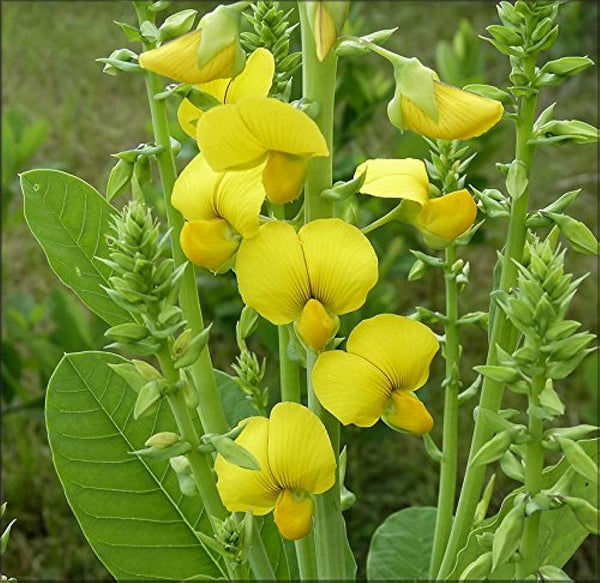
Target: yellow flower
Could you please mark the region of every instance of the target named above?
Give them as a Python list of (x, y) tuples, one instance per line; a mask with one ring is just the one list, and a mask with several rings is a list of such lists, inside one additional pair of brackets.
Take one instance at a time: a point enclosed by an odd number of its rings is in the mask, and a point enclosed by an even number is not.
[(299, 196), (306, 177), (308, 159), (314, 156), (327, 156), (329, 152), (325, 140), (314, 121), (304, 113), (290, 105), (273, 98), (259, 97), (245, 97), (236, 103), (217, 106), (204, 113), (197, 125), (198, 145), (213, 169), (217, 171), (225, 171), (251, 167), (266, 161), (263, 172), (263, 182), (267, 196), (271, 201), (281, 204), (295, 199)]
[(400, 217), (416, 226), (422, 233), (427, 244), (434, 248), (442, 248), (470, 229), (476, 217), (477, 209), (474, 200), (466, 189), (459, 190), (437, 198), (429, 198), (429, 183), (424, 163), (420, 160), (408, 159), (377, 159), (367, 160), (356, 169), (355, 178), (366, 171), (365, 181), (359, 192), (382, 198), (399, 198), (404, 200)]
[(326, 430), (319, 418), (307, 408), (297, 403), (286, 402), (275, 405), (269, 419), (255, 416), (243, 422), (244, 428), (235, 441), (254, 455), (260, 466), (260, 470), (248, 470), (228, 462), (219, 454), (216, 459), (215, 468), (218, 478), (217, 487), (224, 504), (228, 510), (244, 512), (249, 511), (256, 515), (264, 515), (274, 509), (275, 521), (282, 535), (289, 540), (296, 540), (307, 535), (311, 529), (313, 509), (312, 495), (323, 493), (331, 488), (335, 482), (336, 462), (333, 450)]
[(431, 117), (420, 108), (418, 104), (403, 95), (400, 102), (403, 128), (428, 137), (450, 140), (455, 139), (465, 140), (479, 136), (486, 132), (501, 119), (504, 111), (501, 102), (480, 96), (434, 80), (434, 92), (438, 113), (437, 119)]
[(348, 0), (344, 1), (337, 0), (333, 1), (327, 1), (319, 0), (315, 2), (307, 2), (307, 8), (309, 21), (314, 37), (317, 57), (321, 62), (326, 58), (337, 39), (347, 16), (350, 4)]
[[(274, 57), (267, 49), (258, 48), (250, 55), (242, 72), (234, 78), (220, 79), (198, 85), (198, 88), (214, 97), (220, 102), (233, 104), (245, 97), (266, 97), (271, 87), (274, 71)], [(199, 108), (195, 106), (187, 99), (183, 99), (177, 111), (177, 116), (182, 129), (191, 137), (196, 138), (197, 131), (196, 126), (197, 122), (204, 112)]]
[(398, 315), (382, 314), (360, 322), (349, 335), (346, 352), (338, 350), (324, 352), (318, 358), (313, 369), (312, 380), (315, 392), (321, 404), (345, 425), (354, 424), (363, 427), (373, 426), (380, 417), (394, 429), (421, 435), (430, 432), (433, 426), (433, 419), (422, 402), (414, 395), (414, 391), (424, 385), (428, 378), (430, 363), (439, 346), (434, 334), (423, 324)]
[(180, 237), (181, 246), (188, 259), (196, 264), (214, 271), (219, 271), (227, 267), (238, 248), (241, 238), (255, 236), (258, 232), (260, 211), (265, 195), (261, 180), (261, 166), (242, 171), (222, 173), (214, 172), (200, 153), (187, 165), (175, 182), (171, 200), (173, 206), (180, 211), (187, 221), (183, 226)]
[(199, 67), (197, 63), (197, 56), (201, 41), (202, 31), (198, 30), (186, 34), (157, 48), (142, 53), (139, 57), (139, 65), (143, 68), (182, 83), (195, 84), (201, 84), (217, 79), (230, 78), (239, 72), (243, 66), (243, 60), (239, 53), (240, 48), (237, 42), (233, 42), (225, 47), (214, 56), (203, 66)]
[(431, 138), (466, 140), (480, 135), (486, 132), (500, 120), (503, 114), (502, 103), (440, 82), (437, 74), (431, 69), (425, 66), (416, 58), (407, 58), (385, 51), (387, 57), (394, 66), (396, 89), (393, 99), (389, 102), (387, 110), (390, 121), (400, 130), (408, 129)]
[(296, 233), (292, 226), (281, 221), (274, 221), (261, 226), (257, 236), (242, 242), (236, 260), (236, 271), (239, 291), (245, 303), (258, 311), (261, 315), (274, 324), (282, 325), (297, 321), (297, 330), (303, 341), (315, 351), (321, 350), (337, 330), (337, 316), (356, 310), (363, 304), (370, 289), (375, 285), (378, 276), (377, 257), (368, 239), (355, 227), (339, 219), (319, 219), (306, 224)]

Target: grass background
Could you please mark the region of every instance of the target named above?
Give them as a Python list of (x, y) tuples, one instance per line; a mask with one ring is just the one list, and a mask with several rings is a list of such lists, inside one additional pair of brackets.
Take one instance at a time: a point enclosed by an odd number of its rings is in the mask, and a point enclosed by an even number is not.
[[(133, 8), (129, 2), (54, 2), (2, 2), (2, 112), (16, 112), (31, 122), (42, 119), (48, 122), (48, 138), (27, 167), (59, 166), (103, 190), (114, 159), (108, 155), (151, 139), (143, 81), (136, 75), (104, 76), (101, 65), (93, 60), (127, 44), (113, 19), (134, 24)], [(23, 580), (107, 580), (111, 578), (88, 547), (66, 503), (50, 460), (41, 407), (4, 409), (2, 420), (2, 500), (9, 500), (8, 518), (18, 518), (1, 571)], [(389, 513), (411, 505), (436, 505), (437, 469), (424, 454), (421, 439), (396, 435), (381, 424), (370, 430), (346, 429), (344, 437), (349, 446), (348, 487), (358, 495), (358, 502), (346, 515), (351, 541), (358, 558), (361, 577), (371, 534)], [(3, 313), (3, 340), (24, 356), (23, 384), (29, 393), (16, 398), (17, 404), (43, 398), (45, 376), (39, 372), (42, 365), (50, 370), (61, 349), (75, 350), (80, 347), (76, 335), (65, 349), (68, 318), (35, 317), (35, 307), (46, 304), (60, 284), (47, 266), (42, 252), (21, 219), (20, 197), (15, 197), (9, 208), (10, 225), (3, 230), (2, 261), (3, 304), (29, 317), (25, 334), (18, 335)], [(435, 67), (436, 42), (451, 40), (462, 18), (468, 19), (477, 35), (497, 20), (492, 2), (353, 2), (352, 24), (361, 34), (396, 25), (400, 27), (388, 47)], [(443, 280), (434, 272), (419, 282), (408, 283), (405, 276), (412, 262), (408, 248), (420, 248), (420, 241), (402, 225), (391, 225), (375, 233), (374, 244), (389, 272), (360, 313), (345, 320), (345, 328), (382, 310), (409, 313), (417, 304), (438, 310), (443, 304)], [(537, 153), (532, 178), (532, 208), (539, 208), (566, 190), (584, 188), (571, 212), (598, 233), (598, 149), (593, 146), (544, 148)], [(422, 140), (408, 134), (401, 136), (386, 120), (384, 98), (372, 104), (373, 121), (346, 136), (346, 142), (335, 157), (339, 176), (367, 157), (422, 156), (425, 152)], [(208, 321), (215, 321), (213, 351), (216, 366), (228, 371), (235, 354), (233, 327), (241, 306), (231, 274), (218, 279), (204, 274), (200, 279), (200, 292)], [(471, 283), (461, 299), (461, 311), (487, 309), (490, 275), (496, 250), (505, 238), (505, 222), (498, 220), (487, 223), (484, 233), (463, 254), (471, 263)], [(547, 57), (587, 54), (597, 62), (598, 5), (592, 2), (569, 2), (561, 11), (561, 36)], [(540, 109), (556, 101), (556, 118), (578, 118), (598, 126), (598, 71), (595, 67), (561, 86), (547, 89), (540, 100)], [(598, 422), (597, 358), (591, 358), (560, 387), (567, 406), (567, 423)], [(373, 56), (358, 62), (371, 76), (359, 78), (342, 62), (338, 102), (351, 101), (358, 95), (388, 96), (390, 70)], [(594, 259), (569, 252), (570, 269), (575, 273), (591, 272), (573, 305), (570, 317), (580, 319), (591, 331), (598, 333), (598, 264)], [(494, 161), (509, 162), (513, 154), (511, 125), (504, 121), (488, 140), (474, 167), (476, 183), (502, 188), (502, 177), (494, 168)], [(577, 580), (595, 580), (598, 573), (597, 538), (591, 537), (565, 570)], [(509, 70), (507, 59), (481, 40), (479, 47), (486, 82), (504, 86)], [(484, 360), (485, 333), (470, 329), (464, 332), (463, 377), (466, 383), (474, 378), (470, 368)], [(424, 395), (436, 419), (441, 419), (443, 361), (438, 357)], [(102, 345), (101, 326), (70, 299), (62, 309), (87, 325), (89, 347)], [(274, 353), (275, 330), (263, 322), (252, 347), (263, 357)], [(466, 456), (471, 425), (470, 406), (461, 409), (461, 468)], [(215, 5), (207, 2), (173, 2), (168, 13), (192, 6), (203, 12)], [(267, 381), (273, 392), (277, 389), (276, 360), (269, 358)], [(512, 485), (501, 478), (492, 502), (492, 511)], [(371, 201), (361, 211), (364, 221), (386, 209)], [(432, 435), (439, 444), (442, 426), (439, 422)], [(180, 165), (194, 148), (187, 143)], [(508, 402), (521, 406), (523, 402), (509, 395)]]

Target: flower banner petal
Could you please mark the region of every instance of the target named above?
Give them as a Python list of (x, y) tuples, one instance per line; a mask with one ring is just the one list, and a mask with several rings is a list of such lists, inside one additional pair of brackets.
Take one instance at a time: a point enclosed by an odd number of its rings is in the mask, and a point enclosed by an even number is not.
[(224, 173), (217, 187), (215, 202), (217, 212), (219, 216), (225, 218), (232, 227), (244, 237), (254, 237), (258, 232), (260, 210), (265, 197), (265, 193), (261, 178), (262, 174), (262, 167), (258, 166), (247, 170), (233, 171)]
[(265, 48), (258, 48), (249, 56), (244, 69), (237, 77), (233, 78), (224, 95), (222, 101), (225, 103), (236, 103), (241, 99), (245, 97), (267, 97), (272, 84), (275, 67), (274, 58), (270, 51)]
[(301, 228), (298, 234), (306, 262), (313, 297), (321, 302), (327, 311), (340, 315), (356, 310), (364, 303), (367, 295), (377, 282), (378, 276), (378, 260), (372, 245), (359, 229), (339, 219), (320, 219), (312, 221)]
[(317, 415), (303, 405), (291, 402), (282, 402), (274, 406), (269, 418), (268, 450), (269, 462), (273, 478), (280, 487), (315, 494), (319, 494), (331, 488), (335, 481), (336, 461), (329, 437), (324, 425)]
[(197, 139), (200, 150), (212, 168), (217, 171), (223, 171), (241, 169), (251, 167), (260, 163), (268, 150), (257, 139), (247, 127), (241, 116), (237, 105), (224, 105), (214, 107), (203, 114), (197, 124)]
[(240, 100), (237, 105), (240, 115), (250, 132), (266, 150), (277, 151), (304, 157), (319, 156), (327, 156), (329, 152), (325, 141), (317, 125), (308, 115), (289, 104), (276, 99), (266, 98), (245, 98)]
[(203, 156), (199, 154), (192, 159), (183, 170), (175, 182), (171, 198), (171, 203), (187, 220), (194, 221), (207, 220), (218, 218), (215, 202), (215, 193), (222, 175), (212, 170)]
[(431, 330), (423, 324), (398, 315), (388, 314), (380, 314), (358, 324), (350, 334), (347, 343), (348, 352), (363, 357), (374, 365), (387, 376), (395, 390), (413, 391), (422, 386), (428, 378), (430, 364), (439, 347), (439, 343)]
[(335, 350), (322, 353), (317, 360), (313, 368), (312, 377), (313, 386), (320, 403), (344, 425), (353, 424), (363, 427), (373, 426), (381, 416), (385, 406), (390, 397), (392, 389), (389, 379), (376, 367), (362, 357), (342, 351)]
[(260, 466), (260, 470), (251, 470), (242, 468), (229, 462), (219, 454), (215, 462), (215, 470), (218, 476), (217, 487), (222, 500), (228, 510), (244, 512), (249, 510), (258, 515), (264, 515), (274, 508), (280, 490), (271, 475), (268, 458), (268, 427), (269, 421), (263, 417), (253, 417), (248, 420), (241, 421), (246, 424), (241, 434), (236, 438), (235, 442), (253, 454)]
[(206, 268), (214, 272), (221, 270), (229, 260), (231, 260), (238, 248), (239, 240), (233, 236), (227, 222), (223, 219), (213, 219), (211, 220), (191, 221), (184, 223), (180, 236), (180, 244), (185, 255), (192, 263)]
[(236, 271), (239, 291), (245, 303), (258, 311), (261, 315), (274, 324), (280, 325), (289, 323), (299, 317), (305, 304), (311, 298), (307, 272), (300, 242), (293, 227), (281, 221), (274, 221), (261, 226), (256, 236), (242, 241), (236, 260)]
[(394, 391), (390, 401), (382, 418), (386, 424), (395, 429), (412, 433), (418, 435), (423, 435), (430, 432), (434, 424), (433, 419), (423, 403), (418, 398), (414, 393), (405, 391)]
[(499, 102), (437, 81), (433, 83), (438, 113), (438, 118), (436, 122), (412, 101), (403, 96), (401, 100), (402, 121), (403, 127), (431, 138), (466, 140), (483, 134), (496, 124), (501, 118), (503, 114), (503, 105)]
[(459, 236), (466, 232), (474, 223), (477, 213), (476, 203), (466, 188), (437, 198), (430, 199), (428, 204), (424, 206), (416, 217), (416, 224), (425, 234), (431, 236), (434, 247), (441, 247), (450, 243)]
[(428, 197), (429, 182), (425, 166), (422, 160), (408, 158), (404, 159), (369, 159), (357, 167), (354, 176), (356, 178), (366, 171), (365, 182), (359, 191), (365, 194), (385, 198), (395, 198), (411, 200), (423, 205), (427, 203)]

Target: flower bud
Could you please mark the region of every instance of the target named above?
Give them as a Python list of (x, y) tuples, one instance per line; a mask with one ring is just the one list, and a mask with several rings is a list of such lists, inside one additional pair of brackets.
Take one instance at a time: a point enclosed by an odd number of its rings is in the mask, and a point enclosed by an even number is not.
[(525, 520), (524, 510), (521, 504), (517, 504), (515, 499), (515, 505), (511, 510), (504, 518), (494, 534), (492, 553), (492, 571), (509, 560), (518, 547), (520, 542)]
[(327, 1), (319, 0), (314, 2), (307, 2), (307, 9), (309, 24), (313, 32), (318, 60), (322, 61), (326, 58), (337, 39), (345, 21), (348, 13), (350, 3), (348, 0), (340, 1)]
[(598, 466), (586, 453), (584, 449), (576, 442), (565, 437), (557, 436), (557, 440), (568, 462), (573, 469), (587, 480), (594, 484), (598, 483)]
[(161, 373), (154, 367), (146, 361), (137, 360), (133, 359), (132, 362), (136, 370), (142, 377), (148, 381), (159, 380), (163, 378)]
[(566, 238), (573, 250), (583, 254), (590, 254), (597, 255), (599, 251), (599, 246), (595, 236), (585, 224), (567, 215), (552, 213), (542, 213), (552, 219), (554, 223), (558, 226), (562, 234)]
[(566, 505), (570, 508), (578, 521), (590, 532), (598, 536), (600, 529), (600, 514), (599, 510), (586, 500), (581, 498), (566, 496), (561, 496)]
[(468, 581), (485, 580), (492, 570), (492, 552), (486, 552), (481, 555), (474, 561), (468, 565), (459, 577), (459, 581)]
[(164, 432), (160, 432), (151, 436), (151, 437), (146, 440), (145, 444), (147, 447), (151, 447), (160, 449), (165, 448), (171, 446), (180, 441), (180, 436), (173, 432), (166, 431)]
[(159, 29), (159, 39), (161, 42), (184, 35), (192, 29), (197, 13), (197, 11), (193, 9), (186, 9), (171, 15), (165, 19)]
[(592, 60), (587, 57), (563, 57), (546, 63), (545, 63), (540, 72), (541, 74), (548, 73), (563, 76), (576, 75), (594, 64)]
[(159, 380), (155, 380), (149, 382), (140, 389), (134, 408), (134, 419), (149, 415), (156, 411), (158, 403), (162, 397), (162, 393), (161, 389), (164, 384)]

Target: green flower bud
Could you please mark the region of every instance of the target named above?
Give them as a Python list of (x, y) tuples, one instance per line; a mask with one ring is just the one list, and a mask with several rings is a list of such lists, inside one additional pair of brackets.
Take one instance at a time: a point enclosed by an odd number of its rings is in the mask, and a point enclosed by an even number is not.
[(208, 434), (202, 437), (204, 441), (212, 444), (218, 453), (222, 455), (226, 460), (233, 464), (246, 469), (253, 470), (260, 470), (260, 465), (254, 456), (246, 449), (229, 438), (224, 436)]
[(165, 381), (155, 380), (147, 383), (139, 391), (134, 408), (134, 419), (149, 415), (153, 413), (157, 410), (158, 403), (162, 397), (162, 391)]
[(114, 50), (109, 56), (108, 58), (100, 58), (96, 59), (96, 62), (100, 62), (105, 64), (103, 71), (105, 73), (114, 76), (124, 72), (134, 72), (141, 71), (141, 69), (137, 63), (137, 55), (132, 51), (125, 48)]
[(105, 336), (112, 338), (118, 342), (126, 344), (133, 343), (148, 337), (148, 331), (144, 325), (133, 323), (124, 323), (110, 328), (105, 332)]
[(517, 381), (521, 378), (519, 371), (511, 367), (494, 365), (482, 365), (474, 367), (475, 371), (495, 381), (510, 384)]
[(123, 363), (121, 364), (109, 364), (108, 366), (132, 388), (137, 393), (139, 393), (140, 389), (145, 385), (147, 381), (138, 371), (132, 363)]
[(496, 475), (493, 473), (490, 479), (487, 484), (481, 499), (478, 503), (476, 507), (474, 516), (473, 520), (473, 524), (476, 525), (480, 524), (484, 519), (491, 500), (492, 495), (495, 482)]
[(168, 431), (164, 431), (153, 435), (145, 441), (145, 445), (148, 447), (161, 448), (165, 448), (175, 444), (181, 440), (180, 436), (173, 432)]
[(321, 195), (324, 199), (335, 202), (347, 199), (349, 197), (357, 193), (363, 185), (366, 177), (366, 170), (358, 176), (348, 181), (337, 181), (332, 187), (321, 192)]
[(512, 479), (523, 483), (525, 480), (524, 466), (510, 450), (507, 450), (500, 459), (500, 466), (505, 475)]
[[(174, 366), (176, 369), (186, 367), (192, 365), (199, 357), (201, 353), (205, 348), (208, 342), (212, 325), (211, 324), (190, 340), (184, 337), (181, 345), (178, 345), (177, 350), (182, 349), (183, 351), (182, 355), (175, 359), (175, 354), (173, 354), (174, 362)], [(182, 346), (184, 342), (186, 342), (186, 347)]]
[(508, 449), (513, 443), (518, 434), (526, 434), (526, 428), (520, 424), (496, 434), (492, 439), (487, 442), (480, 448), (472, 459), (471, 464), (473, 466), (485, 465), (501, 458)]
[(573, 250), (583, 254), (590, 254), (597, 255), (599, 252), (599, 246), (595, 236), (585, 224), (567, 215), (552, 213), (543, 213), (553, 220), (569, 243)]
[(249, 306), (244, 306), (240, 315), (240, 317), (236, 325), (236, 336), (238, 345), (241, 349), (245, 345), (244, 340), (250, 336), (255, 331), (258, 324), (258, 312)]
[(510, 95), (504, 91), (492, 85), (480, 84), (470, 84), (462, 88), (466, 91), (469, 91), (490, 99), (496, 100), (506, 104), (512, 104), (512, 99)]
[(506, 180), (506, 184), (508, 192), (515, 201), (524, 194), (528, 186), (528, 180), (526, 167), (521, 161), (515, 160), (509, 167)]
[(540, 72), (543, 74), (548, 73), (563, 76), (576, 75), (594, 64), (594, 62), (586, 56), (587, 57), (564, 57), (545, 63)]
[(459, 577), (459, 581), (475, 581), (479, 580), (481, 581), (485, 580), (492, 570), (492, 552), (486, 552), (481, 555), (474, 561), (468, 565)]
[(494, 536), (492, 551), (492, 570), (509, 561), (513, 554), (517, 549), (519, 545), (524, 525), (525, 518), (523, 506), (519, 504), (515, 504), (511, 511), (506, 515), (497, 529)]
[(192, 29), (197, 13), (197, 11), (193, 9), (187, 9), (176, 13), (166, 18), (159, 29), (159, 40), (163, 42), (176, 37), (184, 35)]
[(587, 480), (595, 484), (598, 482), (598, 466), (586, 453), (584, 449), (576, 442), (565, 437), (557, 436), (556, 438), (568, 462), (573, 469)]
[(580, 498), (567, 496), (561, 496), (562, 499), (571, 510), (579, 522), (590, 532), (596, 535), (600, 534), (600, 511), (589, 502), (586, 500)]
[(408, 281), (416, 281), (420, 279), (426, 275), (430, 269), (428, 265), (419, 259), (417, 259), (413, 264), (409, 272), (408, 277)]
[(191, 467), (188, 460), (186, 456), (181, 455), (173, 457), (169, 460), (170, 465), (174, 472), (179, 475), (184, 475), (191, 476), (192, 472)]
[(540, 567), (537, 571), (544, 581), (550, 581), (554, 582), (565, 581), (575, 581), (569, 577), (563, 570), (558, 567), (554, 565), (545, 565)]
[(493, 37), (497, 41), (506, 46), (521, 46), (523, 43), (523, 38), (514, 29), (500, 25), (491, 25), (485, 28)]
[(588, 123), (578, 120), (551, 120), (538, 128), (537, 134), (545, 136), (533, 142), (550, 143), (554, 142), (563, 143), (586, 144), (598, 143), (599, 137), (598, 129)]
[(133, 173), (134, 165), (120, 158), (110, 172), (106, 189), (106, 197), (109, 202), (115, 197), (124, 192), (128, 185)]
[(596, 426), (587, 424), (582, 424), (574, 427), (554, 428), (545, 431), (544, 438), (549, 439), (555, 439), (559, 437), (563, 437), (575, 441), (586, 438), (585, 437), (590, 433), (598, 431), (600, 428)]

